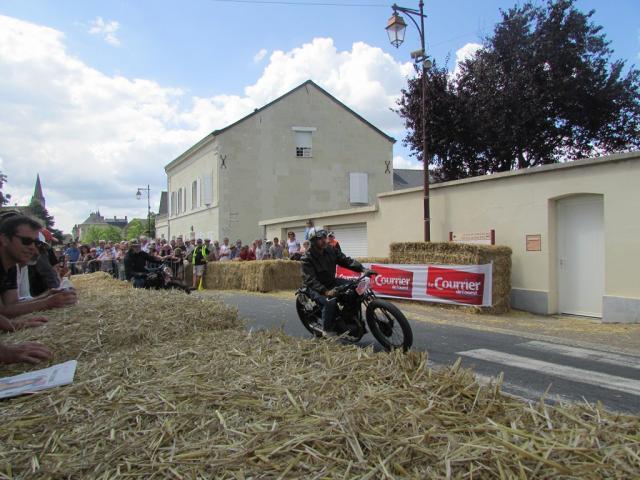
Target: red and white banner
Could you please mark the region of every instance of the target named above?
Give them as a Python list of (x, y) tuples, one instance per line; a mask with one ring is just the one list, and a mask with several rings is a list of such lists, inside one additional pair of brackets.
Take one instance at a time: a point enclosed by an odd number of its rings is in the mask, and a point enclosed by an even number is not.
[[(482, 265), (408, 265), (386, 264), (365, 264), (366, 267), (376, 271), (379, 275), (371, 278), (371, 288), (378, 296), (383, 297), (405, 299), (463, 305), (486, 306), (491, 306), (492, 300), (492, 263)], [(354, 279), (358, 278), (360, 274), (338, 266), (336, 274), (337, 278)]]

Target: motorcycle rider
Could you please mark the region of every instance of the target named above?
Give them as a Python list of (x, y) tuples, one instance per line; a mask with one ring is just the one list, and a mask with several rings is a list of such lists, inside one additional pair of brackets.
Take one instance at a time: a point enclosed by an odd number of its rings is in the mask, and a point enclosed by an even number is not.
[(346, 256), (342, 252), (331, 247), (327, 241), (327, 231), (322, 229), (317, 230), (312, 228), (309, 233), (310, 249), (301, 257), (303, 278), (304, 284), (311, 290), (311, 297), (322, 306), (322, 321), (325, 334), (330, 335), (335, 335), (335, 327), (334, 322), (337, 308), (336, 287), (348, 282), (347, 280), (336, 278), (336, 264), (359, 273), (367, 271), (360, 263)]
[(133, 279), (133, 286), (137, 288), (144, 288), (145, 284), (146, 270), (146, 262), (157, 262), (161, 263), (162, 259), (156, 256), (153, 256), (142, 250), (138, 241), (134, 239), (129, 244), (129, 249), (124, 258), (125, 278), (129, 281)]

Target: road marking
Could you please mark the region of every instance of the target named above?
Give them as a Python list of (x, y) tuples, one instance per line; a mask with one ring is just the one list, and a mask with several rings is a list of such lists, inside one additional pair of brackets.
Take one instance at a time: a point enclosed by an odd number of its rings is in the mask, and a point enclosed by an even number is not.
[(640, 369), (640, 357), (627, 356), (623, 355), (600, 351), (573, 347), (538, 341), (532, 341), (522, 344), (523, 346), (550, 353), (556, 353), (575, 358), (590, 360), (628, 368)]
[(507, 365), (508, 366), (550, 375), (572, 381), (587, 384), (640, 396), (640, 381), (601, 373), (593, 371), (566, 366), (486, 349), (477, 349), (463, 352), (457, 352), (457, 354), (485, 361)]

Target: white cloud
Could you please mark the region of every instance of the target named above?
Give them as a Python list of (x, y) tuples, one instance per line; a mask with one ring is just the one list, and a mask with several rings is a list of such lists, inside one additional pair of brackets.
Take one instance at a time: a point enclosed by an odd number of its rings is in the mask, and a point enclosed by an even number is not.
[(482, 45), (477, 43), (468, 43), (456, 51), (456, 62), (455, 67), (452, 74), (455, 78), (460, 72), (460, 64), (466, 60), (472, 58), (482, 47)]
[(257, 53), (256, 54), (253, 59), (254, 63), (258, 63), (262, 61), (266, 56), (268, 52), (267, 50), (263, 48)]
[(331, 39), (318, 38), (288, 52), (274, 51), (260, 78), (252, 85), (246, 87), (243, 95), (218, 95), (211, 97), (188, 97), (183, 89), (163, 86), (152, 80), (105, 75), (67, 52), (63, 33), (47, 27), (0, 15), (0, 156), (3, 160), (3, 171), (10, 179), (4, 190), (13, 194), (16, 200), (27, 201), (32, 194), (36, 173), (40, 173), (48, 208), (59, 226), (67, 231), (98, 207), (106, 215), (146, 216), (146, 205), (134, 199), (137, 186), (151, 184), (153, 208), (157, 208), (160, 191), (166, 187), (165, 165), (212, 130), (226, 126), (310, 78), (387, 133), (399, 139), (404, 131), (401, 119), (391, 110), (408, 75), (413, 75), (411, 63), (400, 64), (380, 49), (363, 43), (355, 43), (351, 50), (337, 51)]
[(117, 38), (116, 33), (119, 29), (120, 25), (118, 21), (113, 21), (105, 22), (102, 17), (98, 16), (92, 21), (88, 33), (96, 35), (104, 35), (104, 40), (111, 45), (116, 46), (120, 46), (120, 40)]
[(422, 170), (422, 163), (417, 160), (409, 158), (406, 158), (402, 156), (394, 156), (393, 161), (393, 167), (396, 169), (409, 169)]

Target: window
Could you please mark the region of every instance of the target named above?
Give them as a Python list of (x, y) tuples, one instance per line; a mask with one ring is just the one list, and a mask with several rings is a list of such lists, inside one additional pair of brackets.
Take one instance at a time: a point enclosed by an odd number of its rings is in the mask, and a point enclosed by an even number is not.
[(183, 188), (182, 190), (183, 196), (182, 211), (183, 213), (186, 212), (187, 208), (187, 193), (186, 188)]
[(317, 129), (313, 127), (291, 127), (295, 135), (296, 153), (296, 157), (301, 158), (312, 158), (312, 133)]
[(180, 187), (178, 190), (177, 213), (178, 214), (182, 213), (182, 190)]
[(350, 173), (350, 204), (368, 204), (368, 173)]
[(204, 174), (203, 197), (203, 201), (206, 206), (213, 204), (213, 175), (209, 173)]
[(192, 210), (198, 207), (197, 183), (197, 179), (192, 182), (191, 203), (191, 208)]
[(176, 205), (176, 193), (175, 191), (171, 193), (170, 206), (171, 215), (174, 216), (175, 216), (177, 212)]

